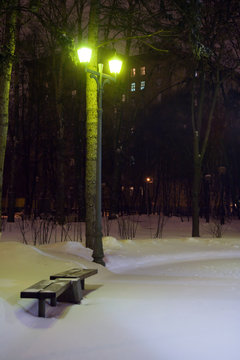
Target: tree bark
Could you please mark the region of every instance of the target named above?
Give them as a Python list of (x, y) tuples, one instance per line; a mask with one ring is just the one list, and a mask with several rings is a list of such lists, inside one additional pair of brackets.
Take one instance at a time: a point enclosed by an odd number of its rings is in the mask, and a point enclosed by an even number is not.
[[(60, 55), (58, 73), (53, 74), (55, 75), (54, 79), (55, 87), (56, 109), (58, 126), (57, 139), (57, 162), (56, 166), (57, 180), (56, 203), (56, 219), (58, 223), (63, 225), (65, 222), (65, 183), (64, 160), (64, 137), (65, 129), (63, 107), (63, 74), (66, 57), (64, 50), (63, 49)], [(53, 68), (56, 69), (56, 63), (55, 61)]]
[[(11, 120), (11, 126), (10, 130), (11, 138), (11, 149), (10, 164), (9, 168), (10, 170), (8, 186), (8, 210), (7, 215), (8, 217), (7, 222), (14, 222), (15, 216), (15, 205), (16, 201), (15, 186), (15, 179), (17, 163), (17, 146), (19, 134), (18, 132), (19, 126), (19, 80), (20, 66), (18, 60), (14, 65), (14, 81), (13, 79), (14, 87), (14, 104), (13, 117)], [(20, 10), (17, 15), (16, 21), (15, 34), (15, 51), (18, 52), (19, 42), (19, 38), (21, 23), (20, 17), (21, 15)], [(18, 4), (20, 7), (20, 0), (18, 0)]]
[[(102, 234), (98, 233), (97, 225), (96, 208), (97, 178), (97, 158), (98, 112), (98, 93), (97, 84), (94, 79), (90, 78), (90, 74), (87, 73), (86, 86), (86, 114), (87, 118), (86, 123), (86, 167), (85, 188), (86, 210), (86, 246), (94, 250), (97, 246), (99, 251), (98, 257), (93, 253), (94, 261), (99, 263), (104, 264), (103, 259), (104, 256), (102, 244)], [(92, 55), (91, 60), (88, 66), (91, 70), (97, 71), (98, 51), (97, 53), (98, 31), (99, 7), (99, 0), (91, 0), (88, 31), (88, 43), (92, 50)]]
[(0, 64), (0, 125), (0, 231), (1, 229), (2, 201), (2, 197), (3, 175), (5, 154), (6, 148), (8, 127), (9, 115), (9, 96), (11, 77), (12, 71), (13, 59), (15, 51), (15, 42), (16, 20), (16, 11), (17, 1), (12, 1), (6, 14), (5, 33), (4, 43), (2, 49), (4, 57)]
[(217, 98), (220, 84), (219, 77), (219, 70), (217, 67), (216, 74), (216, 82), (214, 85), (214, 90), (206, 126), (205, 130), (202, 137), (203, 139), (200, 147), (200, 138), (199, 134), (202, 129), (202, 125), (203, 109), (205, 97), (205, 85), (204, 72), (202, 78), (199, 105), (197, 111), (197, 116), (193, 113), (195, 112), (194, 108), (195, 104), (194, 92), (193, 91), (192, 106), (192, 120), (194, 145), (193, 146), (193, 154), (194, 160), (193, 169), (194, 173), (193, 175), (192, 198), (192, 237), (200, 237), (199, 224), (199, 203), (200, 191), (202, 168), (202, 164), (206, 151), (208, 143), (210, 133), (212, 125), (213, 117), (216, 106)]
[(198, 237), (200, 236), (199, 229), (199, 196), (200, 192), (201, 174), (201, 165), (202, 167), (201, 157), (199, 153), (199, 142), (198, 131), (195, 131), (194, 136), (194, 173), (193, 177), (192, 196), (192, 236), (194, 237)]

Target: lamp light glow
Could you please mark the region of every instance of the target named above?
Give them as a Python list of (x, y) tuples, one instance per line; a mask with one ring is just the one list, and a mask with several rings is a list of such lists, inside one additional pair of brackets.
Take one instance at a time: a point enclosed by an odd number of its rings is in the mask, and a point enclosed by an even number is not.
[(150, 177), (146, 177), (145, 182), (148, 183), (153, 183), (153, 179)]
[(122, 61), (116, 58), (113, 58), (113, 59), (109, 61), (109, 66), (111, 74), (112, 73), (120, 73), (122, 65)]
[(81, 47), (83, 48), (78, 49), (78, 56), (81, 63), (89, 63), (91, 58), (92, 53), (92, 49), (85, 47)]

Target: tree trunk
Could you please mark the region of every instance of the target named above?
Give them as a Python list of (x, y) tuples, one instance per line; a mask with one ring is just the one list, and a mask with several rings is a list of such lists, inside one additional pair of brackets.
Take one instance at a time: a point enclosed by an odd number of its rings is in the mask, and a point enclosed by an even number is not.
[(74, 119), (75, 124), (74, 125), (74, 137), (75, 171), (75, 185), (74, 187), (75, 201), (74, 203), (78, 210), (78, 221), (85, 221), (85, 199), (84, 195), (85, 189), (83, 178), (85, 178), (85, 161), (84, 157), (85, 153), (85, 141), (83, 141), (82, 136), (85, 130), (85, 117), (84, 120), (80, 115)]
[(1, 229), (2, 201), (2, 193), (3, 177), (4, 163), (6, 147), (8, 127), (9, 115), (9, 96), (11, 77), (12, 70), (13, 58), (15, 51), (15, 39), (16, 17), (16, 10), (13, 8), (17, 6), (17, 1), (11, 1), (12, 9), (9, 5), (10, 10), (6, 12), (5, 35), (4, 43), (2, 48), (5, 58), (0, 64), (0, 124), (0, 231)]
[[(19, 61), (17, 61), (14, 66), (14, 104), (13, 117), (11, 120), (11, 126), (10, 130), (11, 138), (11, 145), (10, 167), (9, 165), (10, 173), (8, 183), (8, 211), (7, 215), (8, 217), (7, 222), (14, 222), (16, 197), (15, 190), (15, 181), (17, 162), (17, 153), (16, 155), (17, 148), (17, 144), (19, 136), (19, 87), (19, 76), (20, 68)], [(21, 23), (20, 17), (22, 13), (18, 12), (16, 20), (15, 37), (15, 51), (18, 52), (19, 42), (19, 38)], [(20, 0), (18, 0), (18, 5), (20, 5)]]
[(194, 163), (193, 167), (194, 171), (193, 179), (192, 196), (192, 237), (199, 237), (199, 204), (200, 188), (201, 180), (202, 162), (205, 155), (211, 129), (213, 117), (216, 105), (217, 97), (220, 84), (219, 77), (219, 70), (217, 67), (216, 72), (216, 83), (214, 84), (214, 88), (212, 100), (208, 117), (207, 123), (202, 142), (201, 149), (200, 148), (200, 143), (199, 134), (202, 128), (202, 122), (204, 105), (205, 93), (205, 76), (203, 72), (202, 76), (201, 85), (199, 100), (199, 104), (197, 107), (197, 117), (195, 114), (195, 104), (196, 98), (194, 98), (194, 90), (192, 96), (192, 113), (193, 135), (194, 143), (193, 147), (194, 159)]
[(198, 237), (200, 236), (199, 227), (199, 196), (200, 192), (201, 174), (201, 158), (198, 150), (199, 148), (199, 142), (198, 133), (199, 132), (195, 131), (194, 136), (194, 173), (193, 177), (192, 196), (192, 236), (194, 237)]
[(9, 178), (8, 195), (8, 204), (7, 217), (8, 215), (7, 221), (10, 222), (14, 222), (15, 210), (15, 204), (16, 200), (14, 182), (15, 177), (16, 159), (16, 140), (14, 135), (12, 142), (11, 147), (10, 170)]
[[(102, 245), (102, 234), (98, 233), (97, 224), (96, 206), (97, 178), (97, 157), (98, 125), (98, 107), (97, 84), (94, 79), (90, 78), (90, 74), (87, 74), (86, 87), (86, 113), (87, 117), (86, 124), (86, 172), (85, 185), (86, 213), (86, 246), (94, 250), (98, 247), (98, 255), (93, 252), (94, 261), (98, 263), (104, 264), (103, 259), (104, 255)], [(99, 0), (91, 0), (88, 33), (88, 43), (92, 50), (92, 57), (88, 67), (97, 72), (97, 54), (98, 30), (99, 8)]]
[(56, 106), (57, 122), (58, 126), (57, 137), (57, 153), (56, 174), (57, 178), (56, 199), (56, 219), (59, 224), (65, 224), (65, 183), (64, 160), (64, 137), (65, 129), (63, 107), (63, 74), (66, 57), (64, 50), (62, 50), (60, 56), (59, 65), (57, 62), (55, 57), (54, 59), (53, 66), (54, 76), (55, 92)]

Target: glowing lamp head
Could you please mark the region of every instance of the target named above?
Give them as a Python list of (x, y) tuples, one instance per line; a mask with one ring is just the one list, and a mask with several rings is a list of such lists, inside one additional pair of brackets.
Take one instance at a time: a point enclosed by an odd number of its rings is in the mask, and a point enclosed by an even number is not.
[(91, 49), (86, 47), (81, 47), (83, 48), (78, 49), (78, 56), (81, 64), (82, 63), (89, 63), (91, 58), (92, 52), (92, 50)]
[(116, 57), (114, 58), (109, 61), (109, 66), (111, 74), (112, 73), (120, 73), (122, 65), (122, 61), (118, 59)]

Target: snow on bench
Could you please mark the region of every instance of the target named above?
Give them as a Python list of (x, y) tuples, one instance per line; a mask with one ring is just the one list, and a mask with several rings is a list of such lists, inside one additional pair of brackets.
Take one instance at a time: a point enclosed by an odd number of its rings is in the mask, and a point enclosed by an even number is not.
[(82, 289), (86, 288), (84, 282), (86, 277), (87, 278), (97, 273), (99, 271), (96, 269), (87, 269), (77, 268), (73, 268), (68, 270), (67, 270), (54, 275), (51, 275), (50, 278), (51, 279), (53, 280), (59, 278), (67, 278), (65, 279), (79, 278), (81, 282)]

